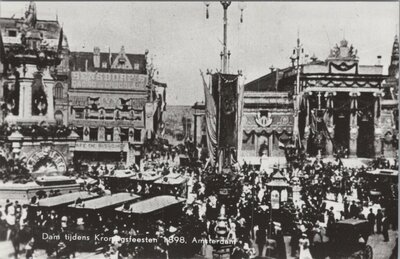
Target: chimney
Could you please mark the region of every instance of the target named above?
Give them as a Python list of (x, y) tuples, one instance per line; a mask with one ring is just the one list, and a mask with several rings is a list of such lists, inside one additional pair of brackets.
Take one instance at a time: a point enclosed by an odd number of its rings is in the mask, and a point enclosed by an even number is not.
[(380, 55), (378, 55), (377, 58), (377, 64), (375, 65), (380, 66), (381, 66), (381, 60), (382, 56)]
[(94, 68), (100, 68), (100, 48), (98, 47), (94, 47), (93, 56), (93, 60)]

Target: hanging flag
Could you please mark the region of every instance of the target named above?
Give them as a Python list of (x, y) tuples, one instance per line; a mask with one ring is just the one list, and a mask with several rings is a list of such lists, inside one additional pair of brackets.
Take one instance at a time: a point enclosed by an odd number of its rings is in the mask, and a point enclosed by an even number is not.
[(237, 116), (238, 126), (237, 131), (238, 129), (237, 137), (238, 141), (237, 142), (237, 156), (236, 160), (238, 161), (242, 157), (241, 153), (242, 147), (243, 132), (242, 123), (243, 112), (244, 104), (244, 77), (240, 76), (238, 80), (238, 109)]
[(238, 145), (238, 133), (237, 135), (238, 129), (237, 130), (238, 122), (238, 102), (239, 104), (238, 95), (238, 75), (216, 73), (213, 76), (213, 95), (216, 105), (218, 112), (218, 135), (219, 147), (230, 150), (232, 148), (236, 150)]
[(205, 98), (205, 109), (206, 125), (207, 139), (207, 143), (211, 165), (214, 166), (216, 162), (217, 148), (217, 134), (216, 129), (217, 123), (216, 114), (216, 108), (214, 100), (205, 81), (203, 73), (201, 71), (201, 74), (203, 82)]
[(58, 48), (58, 52), (59, 54), (62, 50), (63, 36), (63, 28), (61, 28), (59, 37)]
[(0, 60), (4, 67), (4, 73), (6, 69), (5, 63), (6, 59), (6, 57), (5, 50), (1, 31), (0, 29)]
[(109, 71), (110, 70), (112, 65), (112, 57), (110, 47), (109, 48), (109, 54), (108, 67)]

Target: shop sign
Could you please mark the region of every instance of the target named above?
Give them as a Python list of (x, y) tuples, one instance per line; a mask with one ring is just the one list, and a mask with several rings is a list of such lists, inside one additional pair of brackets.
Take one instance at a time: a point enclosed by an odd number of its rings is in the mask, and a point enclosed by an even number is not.
[(90, 142), (78, 141), (77, 143), (76, 141), (75, 151), (84, 151), (105, 152), (121, 152), (121, 146), (123, 151), (126, 151), (127, 147), (126, 143), (121, 144), (121, 142)]
[(108, 89), (106, 90), (115, 89), (123, 89), (127, 90), (138, 89), (145, 89), (147, 82), (148, 76), (143, 74), (134, 74), (112, 73), (86, 72), (75, 71), (71, 73), (71, 87), (73, 88)]

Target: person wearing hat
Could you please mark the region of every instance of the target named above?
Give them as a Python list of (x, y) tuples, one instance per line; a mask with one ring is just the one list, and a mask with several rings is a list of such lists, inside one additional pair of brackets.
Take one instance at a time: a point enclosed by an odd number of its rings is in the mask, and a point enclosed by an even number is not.
[(299, 241), (301, 237), (302, 233), (302, 232), (299, 227), (295, 227), (292, 229), (290, 242), (291, 250), (291, 255), (292, 257), (296, 257), (297, 252), (299, 249)]
[(13, 230), (15, 230), (16, 226), (16, 219), (15, 212), (13, 207), (10, 207), (8, 214), (6, 216), (6, 221), (8, 230), (7, 231), (7, 240), (11, 239), (10, 238), (10, 236)]
[(310, 242), (308, 238), (306, 233), (304, 232), (303, 232), (301, 237), (299, 241), (300, 252), (299, 253), (299, 259), (313, 259), (310, 252), (309, 248), (310, 246)]
[(77, 225), (76, 230), (79, 231), (84, 231), (85, 229), (84, 221), (83, 218), (78, 218), (77, 221)]
[(115, 246), (119, 247), (121, 243), (121, 236), (120, 238), (118, 229), (114, 229), (113, 232), (113, 237), (111, 239), (111, 244)]

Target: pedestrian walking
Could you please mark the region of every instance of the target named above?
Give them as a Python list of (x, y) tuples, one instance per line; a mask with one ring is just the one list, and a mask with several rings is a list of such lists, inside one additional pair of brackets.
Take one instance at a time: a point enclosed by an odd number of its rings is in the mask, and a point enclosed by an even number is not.
[(370, 225), (370, 233), (373, 234), (374, 234), (374, 229), (376, 218), (375, 213), (374, 215), (373, 211), (371, 207), (370, 212), (367, 217), (368, 221)]
[(260, 258), (263, 254), (264, 247), (266, 243), (266, 231), (265, 227), (261, 226), (259, 226), (259, 228), (256, 232), (256, 243), (258, 247), (258, 255)]
[(380, 209), (378, 209), (376, 217), (377, 233), (380, 234), (382, 233), (382, 221), (383, 217), (382, 210)]
[(389, 228), (389, 220), (387, 216), (385, 215), (383, 219), (382, 220), (382, 233), (384, 238), (384, 242), (388, 242), (389, 240), (388, 232)]

